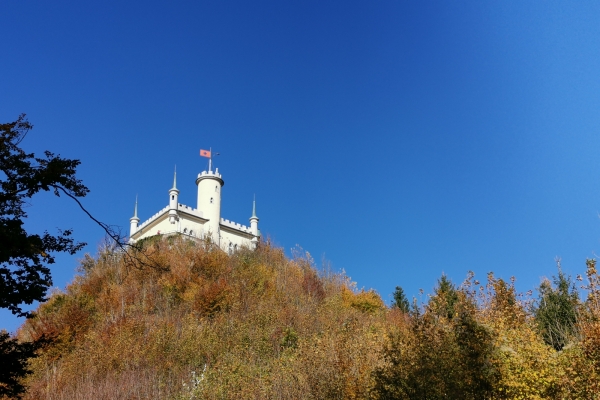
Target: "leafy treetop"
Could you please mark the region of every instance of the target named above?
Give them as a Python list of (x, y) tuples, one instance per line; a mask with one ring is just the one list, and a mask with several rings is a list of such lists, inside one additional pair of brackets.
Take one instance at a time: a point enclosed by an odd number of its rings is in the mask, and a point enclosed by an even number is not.
[(76, 167), (80, 164), (79, 160), (65, 159), (46, 150), (43, 158), (35, 157), (33, 153), (27, 153), (19, 147), (32, 126), (22, 114), (15, 122), (0, 124), (0, 307), (9, 309), (12, 313), (21, 316), (30, 316), (28, 312), (23, 311), (22, 304), (30, 304), (34, 301), (43, 301), (48, 289), (52, 283), (48, 265), (54, 263), (53, 252), (67, 252), (72, 255), (86, 244), (76, 242), (71, 236), (71, 230), (58, 231), (58, 235), (51, 235), (47, 231), (40, 235), (27, 233), (23, 226), (27, 214), (24, 209), (28, 199), (40, 191), (53, 191), (57, 197), (62, 193), (70, 197), (83, 197), (90, 191), (75, 177)]

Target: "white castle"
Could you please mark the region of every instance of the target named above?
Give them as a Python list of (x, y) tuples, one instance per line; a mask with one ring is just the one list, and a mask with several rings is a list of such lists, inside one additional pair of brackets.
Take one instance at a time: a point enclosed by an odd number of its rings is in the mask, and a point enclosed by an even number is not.
[(176, 171), (174, 177), (173, 186), (169, 191), (169, 205), (159, 211), (147, 220), (140, 224), (137, 214), (137, 198), (135, 205), (134, 214), (130, 221), (130, 243), (134, 243), (144, 238), (157, 235), (168, 235), (179, 234), (194, 239), (204, 239), (209, 238), (219, 247), (230, 254), (242, 247), (256, 248), (260, 235), (258, 224), (259, 219), (256, 215), (256, 202), (253, 200), (253, 209), (249, 227), (221, 218), (221, 193), (224, 182), (218, 170), (212, 171), (212, 163), (210, 161), (208, 171), (202, 171), (196, 180), (196, 184), (198, 188), (197, 209), (178, 203), (179, 191), (176, 186)]

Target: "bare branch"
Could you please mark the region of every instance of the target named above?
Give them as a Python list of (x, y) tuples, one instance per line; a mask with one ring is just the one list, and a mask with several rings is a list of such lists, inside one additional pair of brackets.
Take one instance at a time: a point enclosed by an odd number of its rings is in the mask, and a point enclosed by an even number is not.
[[(141, 247), (125, 242), (124, 237), (111, 226), (95, 218), (83, 205), (78, 199), (61, 186), (57, 185), (51, 185), (55, 190), (59, 190), (67, 196), (75, 201), (83, 212), (105, 231), (106, 235), (114, 242), (116, 246), (120, 248), (125, 256), (129, 261), (131, 265), (135, 267), (139, 264), (144, 267), (149, 267), (155, 269), (164, 270), (168, 269), (155, 262), (146, 254)], [(139, 256), (143, 256), (147, 261), (142, 260)], [(133, 250), (136, 254), (132, 254), (131, 250)]]

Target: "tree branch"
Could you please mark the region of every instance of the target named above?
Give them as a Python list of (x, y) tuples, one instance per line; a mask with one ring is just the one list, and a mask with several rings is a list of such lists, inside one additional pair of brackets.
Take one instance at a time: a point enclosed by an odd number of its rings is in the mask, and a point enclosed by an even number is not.
[[(83, 212), (104, 230), (110, 239), (112, 239), (130, 261), (133, 266), (137, 264), (132, 260), (135, 260), (143, 266), (150, 267), (156, 269), (165, 270), (169, 269), (159, 265), (151, 259), (142, 251), (141, 247), (124, 242), (122, 236), (107, 224), (96, 219), (83, 205), (77, 198), (60, 185), (49, 185), (56, 190), (59, 190), (67, 196), (75, 201)], [(132, 249), (143, 255), (149, 262), (142, 261), (139, 257), (132, 255), (128, 249)]]

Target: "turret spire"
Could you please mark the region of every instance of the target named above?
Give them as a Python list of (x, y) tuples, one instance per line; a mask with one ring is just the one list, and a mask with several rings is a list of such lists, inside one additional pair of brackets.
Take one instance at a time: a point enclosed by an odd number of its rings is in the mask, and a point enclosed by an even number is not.
[(133, 218), (138, 218), (137, 214), (138, 206), (138, 197), (136, 193), (136, 199), (134, 209), (134, 214)]
[(169, 191), (169, 220), (172, 225), (178, 220), (178, 197), (179, 191), (176, 187), (176, 165), (175, 168), (173, 184), (173, 187)]
[(134, 209), (134, 214), (132, 218), (130, 218), (130, 243), (134, 243), (135, 241), (132, 237), (134, 234), (138, 229), (138, 224), (140, 220), (138, 217), (137, 213), (138, 207), (138, 197), (136, 193), (136, 199)]
[(176, 165), (175, 167), (174, 175), (173, 188), (171, 189), (176, 189)]
[(252, 215), (250, 218), (250, 229), (253, 236), (251, 240), (253, 245), (253, 248), (256, 248), (258, 244), (260, 233), (259, 229), (258, 228), (258, 223), (259, 219), (256, 214), (256, 203), (255, 196), (254, 194), (253, 207)]

